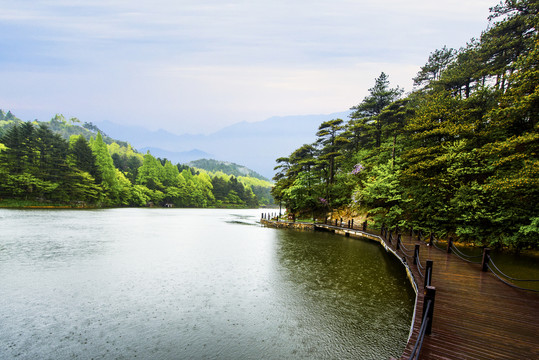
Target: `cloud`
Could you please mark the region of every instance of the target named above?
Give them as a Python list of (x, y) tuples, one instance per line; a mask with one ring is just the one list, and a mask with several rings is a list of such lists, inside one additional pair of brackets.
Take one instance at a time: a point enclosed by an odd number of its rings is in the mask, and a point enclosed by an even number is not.
[(410, 90), (411, 79), (432, 51), (445, 45), (459, 47), (486, 27), (489, 6), (496, 5), (495, 1), (415, 1), (381, 0), (377, 1), (343, 0), (252, 1), (236, 0), (158, 0), (154, 1), (118, 0), (36, 0), (4, 3), (0, 15), (0, 73), (4, 85), (0, 92), (0, 106), (27, 118), (48, 117), (58, 112), (69, 112), (85, 121), (107, 120), (164, 128), (174, 131), (203, 132), (239, 121), (254, 121), (277, 115), (343, 111), (359, 102), (382, 70), (388, 73), (392, 82)]

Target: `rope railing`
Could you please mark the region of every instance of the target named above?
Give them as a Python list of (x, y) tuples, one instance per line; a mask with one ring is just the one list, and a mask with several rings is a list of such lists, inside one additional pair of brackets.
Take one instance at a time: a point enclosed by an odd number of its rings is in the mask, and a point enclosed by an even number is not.
[(522, 290), (535, 292), (539, 292), (539, 290), (521, 287), (511, 283), (507, 281), (501, 277), (494, 271), (491, 268), (489, 264), (485, 265), (487, 266), (488, 270), (490, 270), (492, 274), (493, 274), (501, 281), (505, 284), (511, 287), (516, 288)]
[(434, 237), (433, 246), (439, 250), (442, 251), (446, 251), (446, 250), (438, 246), (437, 243), (441, 242), (440, 241), (438, 238)]
[[(453, 245), (451, 245), (451, 249), (455, 252), (453, 253), (462, 260), (471, 263), (479, 264), (482, 262), (478, 261), (474, 261), (470, 260), (467, 258), (468, 256), (463, 253), (457, 248)], [(482, 255), (478, 256), (481, 257), (482, 257)], [(472, 257), (468, 257), (470, 258), (474, 258)], [(473, 256), (475, 257), (477, 256)]]
[(400, 245), (400, 247), (405, 251), (410, 252), (413, 250), (410, 250), (407, 248), (406, 247), (402, 242), (401, 240)]
[(466, 254), (461, 250), (456, 247), (454, 243), (453, 242), (452, 247), (454, 250), (459, 252), (461, 256), (468, 258), (478, 258), (482, 257), (482, 254), (476, 255), (468, 255)]
[(424, 269), (422, 265), (421, 266), (421, 262), (419, 256), (419, 251), (417, 251), (415, 252), (416, 256), (415, 254), (416, 259), (416, 263), (418, 266), (418, 268), (423, 269)]
[(539, 279), (520, 279), (512, 277), (506, 274), (499, 269), (494, 262), (491, 256), (489, 254), (489, 265), (492, 265), (498, 272), (500, 274), (504, 277), (508, 279), (513, 281), (532, 282), (539, 281)]
[[(510, 283), (508, 280), (516, 282), (537, 282), (539, 279), (521, 279), (509, 276), (499, 269), (493, 261), (489, 254), (490, 253), (479, 255), (469, 255), (464, 253), (464, 252), (454, 245), (452, 240), (450, 237), (446, 250), (437, 244), (441, 241), (431, 233), (430, 241), (429, 243), (439, 250), (449, 253), (454, 253), (457, 257), (466, 262), (476, 264), (481, 264), (484, 271), (490, 270), (499, 280), (511, 287), (527, 291), (539, 292), (539, 290), (520, 286)], [(425, 280), (425, 286), (429, 283), (430, 285), (430, 279), (432, 275), (429, 269), (425, 270), (425, 274), (421, 271), (423, 268), (417, 254), (414, 254), (414, 263), (416, 263), (418, 272)], [(483, 261), (475, 261), (471, 259), (483, 257)], [(407, 250), (405, 246), (401, 243), (400, 246), (403, 253), (407, 255), (402, 249), (403, 248)], [(418, 239), (419, 241), (422, 237), (421, 231), (418, 231)], [(410, 237), (413, 237), (413, 231), (410, 232)]]
[(431, 333), (433, 313), (434, 304), (435, 296), (435, 287), (429, 286), (426, 290), (425, 294), (422, 321), (421, 325), (416, 342), (412, 350), (412, 352), (408, 360), (415, 360), (419, 359), (420, 354), (424, 339), (425, 335), (430, 335)]
[(422, 278), (425, 278), (425, 275), (424, 275), (418, 265), (417, 270), (418, 272)]

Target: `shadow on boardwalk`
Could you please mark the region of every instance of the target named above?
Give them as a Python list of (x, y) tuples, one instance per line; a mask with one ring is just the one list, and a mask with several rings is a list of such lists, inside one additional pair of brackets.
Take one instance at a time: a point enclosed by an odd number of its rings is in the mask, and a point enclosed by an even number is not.
[(539, 294), (513, 288), (501, 282), (491, 272), (482, 272), (480, 265), (466, 262), (453, 255), (410, 237), (404, 235), (401, 242), (407, 250), (396, 248), (396, 239), (390, 243), (378, 234), (338, 226), (311, 224), (311, 225), (348, 236), (376, 237), (408, 264), (413, 277), (419, 289), (416, 300), (416, 313), (414, 317), (413, 330), (407, 345), (400, 359), (409, 359), (417, 339), (422, 320), (423, 304), (423, 272), (420, 267), (412, 264), (414, 246), (419, 243), (419, 262), (424, 269), (427, 259), (433, 261), (432, 284), (436, 288), (431, 335), (425, 335), (419, 359), (476, 359), (489, 360), (502, 359), (506, 360), (539, 359)]

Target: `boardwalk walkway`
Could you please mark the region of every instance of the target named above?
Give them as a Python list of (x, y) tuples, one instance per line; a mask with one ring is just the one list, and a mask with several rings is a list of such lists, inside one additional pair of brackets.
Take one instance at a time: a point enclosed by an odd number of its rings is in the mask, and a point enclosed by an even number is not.
[(491, 272), (482, 272), (479, 264), (468, 263), (455, 256), (409, 236), (402, 236), (402, 243), (408, 250), (396, 250), (396, 239), (390, 243), (378, 234), (336, 226), (316, 224), (314, 228), (330, 230), (349, 236), (361, 236), (376, 238), (384, 243), (399, 256), (406, 260), (418, 287), (418, 293), (412, 334), (400, 360), (409, 359), (417, 339), (422, 320), (423, 302), (423, 271), (412, 263), (412, 258), (404, 254), (413, 252), (415, 245), (420, 243), (419, 252), (420, 263), (424, 268), (427, 259), (433, 261), (432, 284), (436, 289), (432, 327), (432, 334), (425, 336), (419, 359), (457, 359), (461, 360), (474, 359), (489, 360), (502, 359), (506, 360), (539, 359), (539, 294), (513, 288), (501, 282)]

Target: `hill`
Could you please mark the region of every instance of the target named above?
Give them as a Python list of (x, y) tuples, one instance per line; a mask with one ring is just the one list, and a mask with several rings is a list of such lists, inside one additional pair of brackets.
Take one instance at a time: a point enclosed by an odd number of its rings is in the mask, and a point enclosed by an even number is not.
[(191, 162), (186, 165), (196, 168), (205, 170), (211, 172), (215, 172), (220, 171), (226, 174), (231, 175), (237, 177), (243, 176), (244, 177), (253, 177), (261, 180), (268, 181), (268, 179), (252, 170), (244, 166), (233, 163), (232, 162), (220, 161), (212, 159), (199, 159)]
[[(94, 124), (81, 122), (75, 118), (67, 120), (61, 115), (57, 115), (48, 122), (31, 121), (25, 122), (17, 118), (10, 112), (0, 112), (0, 206), (16, 207), (37, 206), (64, 206), (87, 207), (118, 206), (212, 207), (255, 208), (261, 206), (270, 206), (274, 203), (270, 191), (273, 184), (250, 175), (261, 176), (241, 165), (226, 163), (228, 167), (220, 167), (228, 172), (232, 169), (241, 176), (231, 176), (218, 169), (219, 164), (208, 162), (205, 167), (217, 171), (207, 171), (172, 162), (164, 158), (156, 158), (149, 152), (143, 155), (132, 148), (130, 144), (107, 136)], [(190, 152), (192, 157), (205, 153)]]
[[(152, 153), (176, 161), (184, 163), (184, 153), (196, 149), (207, 154), (198, 158), (210, 158), (222, 161), (228, 161), (243, 165), (267, 178), (274, 177), (275, 157), (287, 156), (300, 145), (312, 143), (319, 126), (322, 122), (337, 118), (347, 119), (350, 111), (327, 114), (303, 115), (273, 117), (257, 122), (242, 122), (231, 125), (206, 135), (200, 134), (185, 134), (177, 135), (164, 130), (152, 131), (140, 127), (116, 124), (108, 121), (100, 122), (99, 127), (112, 136), (126, 136), (132, 145), (139, 150), (150, 148)], [(187, 162), (197, 159), (190, 158)]]

